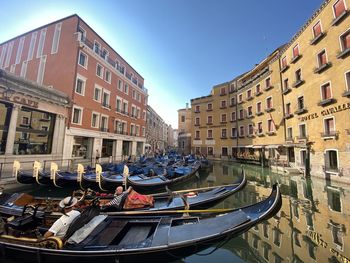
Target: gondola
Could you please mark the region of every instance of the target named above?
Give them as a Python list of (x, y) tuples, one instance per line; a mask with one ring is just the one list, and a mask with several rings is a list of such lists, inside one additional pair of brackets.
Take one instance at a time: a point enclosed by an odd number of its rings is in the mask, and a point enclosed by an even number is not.
[[(188, 209), (205, 209), (214, 205), (244, 188), (247, 182), (244, 170), (242, 170), (241, 176), (231, 184), (226, 185), (202, 188), (182, 190), (178, 191), (160, 193), (151, 195), (154, 201), (152, 207), (144, 207), (135, 209), (126, 207), (124, 211), (158, 211)], [(58, 204), (61, 199), (43, 198), (34, 197), (30, 195), (22, 193), (15, 193), (0, 195), (0, 216), (18, 216), (23, 215), (27, 206), (38, 207), (37, 215), (40, 216), (51, 214), (55, 214), (59, 216)], [(92, 191), (88, 191), (86, 195), (80, 197), (82, 206), (87, 206), (94, 197), (99, 197), (101, 203), (105, 203), (112, 199), (113, 195), (102, 194)], [(106, 211), (113, 212), (113, 208)]]
[[(78, 218), (68, 229), (65, 243), (56, 237), (42, 240), (23, 236), (17, 237), (7, 234), (0, 235), (0, 252), (7, 257), (25, 258), (37, 262), (92, 262), (113, 260), (113, 262), (148, 262), (159, 259), (163, 262), (168, 259), (181, 258), (198, 252), (220, 241), (226, 241), (241, 234), (260, 222), (273, 216), (279, 211), (282, 201), (279, 187), (275, 184), (270, 195), (267, 199), (258, 203), (237, 209), (223, 209), (219, 212), (198, 210), (187, 210), (185, 214), (179, 214), (180, 211), (174, 211), (174, 215), (164, 215), (152, 216), (145, 214), (139, 217), (124, 215), (101, 215), (94, 217), (83, 227), (84, 231), (77, 229), (83, 224), (78, 221), (87, 219), (85, 215)], [(38, 223), (39, 229), (45, 231), (45, 225)]]
[(158, 191), (166, 188), (167, 187), (171, 187), (175, 185), (183, 183), (190, 180), (198, 174), (197, 172), (200, 166), (200, 162), (196, 161), (191, 164), (192, 165), (184, 166), (184, 165), (176, 167), (172, 166), (167, 168), (167, 174), (165, 175), (148, 177), (143, 175), (137, 175), (132, 177), (128, 177), (127, 180), (128, 185), (130, 185), (136, 190), (142, 192)]
[(13, 164), (13, 171), (12, 173), (18, 183), (25, 184), (34, 184), (36, 183), (41, 185), (45, 185), (50, 184), (50, 173), (48, 172), (43, 172), (41, 168), (41, 163), (37, 161), (36, 160), (33, 164), (33, 171), (32, 173), (23, 171), (21, 168), (21, 165), (19, 161), (15, 160)]

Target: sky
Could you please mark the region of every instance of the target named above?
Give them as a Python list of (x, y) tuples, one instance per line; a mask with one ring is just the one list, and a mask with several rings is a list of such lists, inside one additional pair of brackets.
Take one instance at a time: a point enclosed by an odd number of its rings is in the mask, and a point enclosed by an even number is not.
[(324, 0), (173, 0), (58, 0), (0, 0), (1, 11), (0, 20), (0, 43), (23, 33), (73, 14), (77, 14), (87, 23), (131, 65), (145, 80), (145, 86), (148, 90), (149, 98), (148, 103), (162, 118), (165, 122), (174, 128), (178, 126), (178, 109), (185, 108), (192, 98), (209, 95), (213, 86), (226, 82), (251, 69), (279, 46), (290, 41), (293, 36), (320, 6)]

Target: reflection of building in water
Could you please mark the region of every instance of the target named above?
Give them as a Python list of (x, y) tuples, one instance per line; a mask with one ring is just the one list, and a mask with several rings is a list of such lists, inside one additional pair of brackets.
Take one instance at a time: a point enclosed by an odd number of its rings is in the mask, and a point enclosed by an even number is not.
[[(282, 208), (274, 217), (261, 223), (241, 236), (249, 245), (261, 261), (272, 262), (321, 262), (346, 262), (345, 258), (350, 259), (350, 239), (348, 233), (350, 218), (350, 204), (344, 200), (349, 199), (350, 190), (346, 190), (339, 185), (330, 186), (319, 180), (308, 180), (288, 177), (290, 182), (283, 180), (284, 185), (283, 189), (291, 189), (283, 194)], [(251, 197), (255, 195), (256, 202), (264, 198), (269, 194), (271, 190), (270, 186), (267, 187), (260, 184), (260, 177), (257, 177), (255, 183), (252, 175), (249, 180), (249, 183), (245, 189), (234, 196), (230, 203), (226, 203), (226, 206), (237, 206), (254, 202)]]

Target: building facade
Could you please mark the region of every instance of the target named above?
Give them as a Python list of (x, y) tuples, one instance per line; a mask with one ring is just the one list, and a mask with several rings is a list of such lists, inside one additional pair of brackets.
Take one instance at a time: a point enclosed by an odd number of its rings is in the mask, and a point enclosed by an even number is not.
[(237, 159), (241, 161), (263, 165), (270, 165), (283, 172), (301, 172), (328, 179), (350, 182), (350, 143), (349, 139), (350, 103), (350, 64), (348, 56), (350, 52), (350, 21), (349, 14), (350, 2), (346, 0), (326, 0), (287, 44), (278, 48), (251, 70), (227, 82), (214, 86), (210, 95), (191, 100), (192, 116), (192, 151), (223, 159)]
[(186, 154), (190, 154), (191, 152), (191, 137), (192, 117), (191, 108), (188, 107), (188, 103), (186, 103), (186, 108), (178, 110), (178, 149), (179, 153)]
[(168, 135), (168, 130), (167, 125), (164, 121), (150, 105), (148, 105), (147, 108), (147, 123), (146, 140), (149, 152), (156, 153), (164, 152), (166, 149), (168, 144), (167, 133)]
[(78, 15), (73, 15), (33, 30), (0, 44), (0, 68), (19, 76), (67, 94), (73, 106), (69, 109), (67, 125), (64, 138), (63, 158), (83, 158), (90, 159), (99, 155), (103, 158), (112, 157), (117, 160), (126, 155), (135, 155), (143, 153), (145, 140), (146, 120), (147, 91), (144, 87), (144, 79), (107, 43), (87, 24)]

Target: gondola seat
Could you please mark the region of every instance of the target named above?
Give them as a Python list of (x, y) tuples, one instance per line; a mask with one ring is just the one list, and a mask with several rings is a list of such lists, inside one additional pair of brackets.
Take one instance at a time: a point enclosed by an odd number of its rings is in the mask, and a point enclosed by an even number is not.
[(31, 229), (36, 226), (39, 220), (36, 215), (38, 209), (38, 205), (36, 206), (31, 206), (25, 205), (22, 212), (22, 215), (9, 222), (5, 223), (5, 228), (7, 233), (9, 228), (16, 230), (23, 231), (30, 229)]

